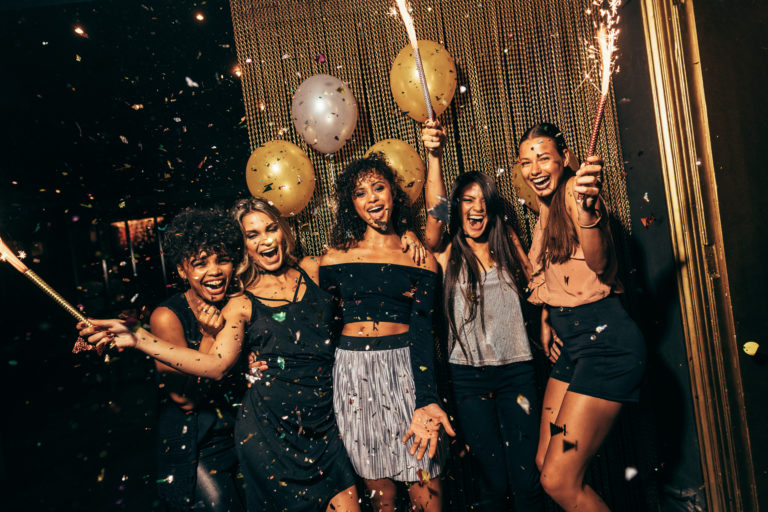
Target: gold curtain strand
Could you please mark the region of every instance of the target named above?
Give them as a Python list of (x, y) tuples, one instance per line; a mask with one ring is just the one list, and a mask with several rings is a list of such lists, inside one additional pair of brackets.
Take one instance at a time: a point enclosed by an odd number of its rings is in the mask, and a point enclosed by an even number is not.
[[(389, 90), (389, 70), (395, 55), (409, 43), (399, 17), (390, 15), (390, 5), (380, 0), (341, 1), (295, 0), (283, 1), (231, 0), (238, 58), (241, 64), (246, 118), (251, 148), (280, 137), (298, 144), (311, 159), (317, 174), (316, 192), (308, 207), (292, 221), (305, 252), (319, 254), (324, 250), (332, 218), (330, 198), (335, 186), (335, 176), (350, 159), (359, 157), (374, 143), (385, 138), (399, 138), (411, 144), (425, 157), (420, 138), (420, 126), (398, 110)], [(519, 202), (515, 187), (524, 186), (512, 171), (517, 153), (517, 142), (524, 129), (537, 121), (548, 120), (558, 124), (578, 156), (584, 153), (599, 93), (584, 77), (594, 62), (588, 58), (583, 41), (592, 42), (598, 13), (586, 14), (592, 3), (588, 0), (535, 0), (467, 2), (463, 0), (414, 0), (412, 5), (418, 37), (442, 43), (457, 62), (459, 86), (467, 87), (463, 94), (458, 88), (451, 107), (440, 118), (450, 134), (444, 157), (444, 178), (448, 187), (461, 170), (479, 170), (494, 177), (521, 229), (520, 235), (527, 243), (537, 216)], [(349, 83), (357, 100), (360, 116), (354, 138), (335, 155), (328, 156), (312, 151), (296, 133), (290, 117), (291, 95), (303, 80), (317, 73), (327, 73)], [(630, 220), (614, 97), (610, 94), (597, 151), (605, 160), (604, 198), (623, 227), (629, 232)], [(423, 200), (416, 204), (420, 218), (424, 219)]]

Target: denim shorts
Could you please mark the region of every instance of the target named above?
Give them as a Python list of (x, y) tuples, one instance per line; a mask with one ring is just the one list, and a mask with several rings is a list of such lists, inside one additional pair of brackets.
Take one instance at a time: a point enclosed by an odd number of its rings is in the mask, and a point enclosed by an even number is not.
[(645, 368), (646, 350), (642, 333), (623, 308), (618, 298), (611, 296), (596, 302), (573, 307), (548, 307), (551, 326), (563, 342), (563, 348), (551, 374), (552, 378), (569, 383), (568, 391), (618, 402), (638, 402), (639, 390)]

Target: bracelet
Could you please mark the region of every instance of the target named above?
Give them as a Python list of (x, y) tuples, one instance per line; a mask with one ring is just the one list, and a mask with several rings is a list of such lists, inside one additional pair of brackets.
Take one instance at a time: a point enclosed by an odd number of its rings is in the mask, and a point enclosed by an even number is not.
[(580, 228), (585, 229), (589, 229), (596, 228), (600, 223), (602, 219), (602, 214), (600, 210), (595, 210), (595, 212), (597, 216), (597, 220), (591, 224), (590, 225), (586, 225), (578, 224)]

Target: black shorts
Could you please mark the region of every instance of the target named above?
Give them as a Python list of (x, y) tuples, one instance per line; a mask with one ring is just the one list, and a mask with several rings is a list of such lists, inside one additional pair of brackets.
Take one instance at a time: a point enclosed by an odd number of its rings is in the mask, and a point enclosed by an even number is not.
[(563, 348), (550, 377), (570, 384), (568, 391), (618, 402), (638, 402), (639, 388), (645, 368), (646, 349), (642, 334), (633, 320), (629, 317), (616, 297), (609, 297), (596, 302), (574, 307), (548, 307), (550, 324), (563, 342)]

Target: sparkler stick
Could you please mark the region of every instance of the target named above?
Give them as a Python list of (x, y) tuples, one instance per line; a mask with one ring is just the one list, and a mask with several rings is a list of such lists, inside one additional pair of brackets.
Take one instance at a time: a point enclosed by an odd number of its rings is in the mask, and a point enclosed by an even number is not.
[(413, 20), (409, 12), (405, 0), (396, 0), (397, 6), (403, 20), (414, 54), (417, 70), (422, 88), (429, 120), (434, 122), (435, 116), (424, 72), (422, 60), (420, 56), (416, 34)]
[(599, 13), (602, 19), (596, 38), (598, 47), (593, 50), (599, 56), (600, 68), (600, 98), (595, 115), (587, 153), (588, 158), (594, 154), (601, 122), (609, 92), (611, 76), (614, 70), (616, 59), (615, 51), (619, 30), (616, 26), (619, 20), (618, 9), (622, 0), (608, 0), (607, 7), (599, 9)]
[(0, 238), (0, 261), (6, 261), (9, 263), (47, 294), (71, 315), (80, 322), (84, 322), (90, 325), (90, 323), (84, 315), (67, 301), (40, 277), (26, 266), (10, 249)]

